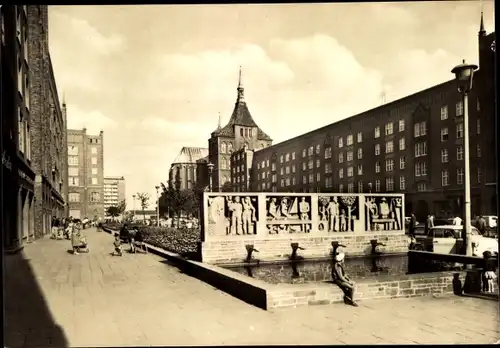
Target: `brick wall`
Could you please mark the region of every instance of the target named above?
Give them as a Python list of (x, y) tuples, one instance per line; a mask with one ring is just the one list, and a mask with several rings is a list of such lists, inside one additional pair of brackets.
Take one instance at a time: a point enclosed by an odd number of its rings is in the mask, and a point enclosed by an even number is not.
[(34, 212), (35, 234), (39, 236), (49, 232), (51, 217), (56, 216), (60, 217), (65, 216), (65, 209), (66, 195), (64, 189), (64, 183), (67, 179), (66, 171), (67, 159), (64, 153), (66, 145), (63, 135), (66, 129), (66, 125), (61, 110), (51, 63), (48, 44), (48, 9), (46, 5), (28, 6), (29, 44), (28, 48), (30, 72), (29, 78), (30, 90), (30, 111), (32, 119), (30, 131), (31, 135), (32, 163), (36, 175), (35, 186), (35, 198)]
[(300, 250), (299, 254), (305, 258), (329, 256), (332, 250), (332, 241), (336, 241), (346, 246), (345, 251), (347, 255), (367, 255), (371, 253), (371, 247), (370, 240), (376, 239), (387, 246), (379, 246), (378, 250), (387, 253), (407, 252), (408, 248), (408, 240), (407, 236), (401, 233), (374, 233), (373, 234), (355, 235), (344, 235), (324, 237), (292, 237), (284, 239), (279, 237), (271, 237), (259, 239), (251, 237), (234, 238), (222, 241), (210, 241), (202, 243), (202, 262), (211, 263), (241, 262), (241, 260), (246, 258), (247, 254), (245, 245), (252, 244), (259, 252), (253, 254), (253, 257), (262, 260), (286, 260), (291, 253), (291, 248), (290, 244), (296, 242), (306, 250)]
[[(377, 280), (373, 280), (358, 283), (355, 298), (359, 300), (390, 298), (413, 297), (435, 295), (446, 295), (453, 294), (453, 273), (449, 272), (437, 273), (419, 274), (403, 276), (398, 279), (388, 279), (388, 277), (381, 277)], [(293, 285), (285, 289), (277, 287), (274, 289), (268, 289), (267, 294), (267, 309), (313, 305), (328, 304), (338, 302), (343, 302), (343, 293), (335, 284), (312, 284), (304, 287), (297, 287)], [(459, 273), (462, 283), (465, 278), (465, 272), (454, 272)]]

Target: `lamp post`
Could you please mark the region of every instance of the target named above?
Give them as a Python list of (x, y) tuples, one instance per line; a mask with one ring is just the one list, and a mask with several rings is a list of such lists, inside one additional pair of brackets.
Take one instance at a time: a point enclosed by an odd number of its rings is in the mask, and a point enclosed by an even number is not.
[(212, 192), (212, 174), (214, 166), (214, 164), (210, 162), (206, 164), (208, 165), (207, 166), (209, 174), (209, 191)]
[(474, 71), (479, 67), (472, 64), (467, 64), (464, 59), (461, 64), (453, 68), (451, 72), (455, 75), (457, 83), (458, 91), (462, 95), (464, 120), (463, 121), (464, 157), (464, 226), (466, 242), (466, 255), (471, 257), (473, 252), (472, 248), (471, 233), (471, 214), (470, 171), (469, 126), (468, 103), (468, 94), (472, 89)]
[(136, 195), (134, 195), (136, 194), (132, 195), (133, 201), (133, 206), (132, 217), (132, 221), (134, 221), (135, 215), (135, 205)]
[(372, 192), (372, 184), (370, 181), (368, 184), (369, 193), (371, 194)]
[(159, 200), (160, 196), (159, 195), (159, 191), (160, 187), (158, 185), (156, 186), (155, 187), (157, 195), (157, 227), (159, 227)]

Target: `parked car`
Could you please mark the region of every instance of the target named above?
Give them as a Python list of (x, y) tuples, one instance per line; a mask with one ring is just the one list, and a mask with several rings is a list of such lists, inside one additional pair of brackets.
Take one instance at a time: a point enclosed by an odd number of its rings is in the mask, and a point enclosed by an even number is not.
[[(416, 234), (416, 244), (413, 249), (446, 254), (458, 254), (463, 245), (462, 230), (464, 226), (456, 225), (441, 225), (430, 228), (427, 234), (425, 232)], [(471, 238), (474, 246), (473, 255), (478, 256), (482, 256), (484, 251), (489, 251), (493, 254), (498, 254), (498, 239), (483, 237), (475, 227), (471, 226)]]

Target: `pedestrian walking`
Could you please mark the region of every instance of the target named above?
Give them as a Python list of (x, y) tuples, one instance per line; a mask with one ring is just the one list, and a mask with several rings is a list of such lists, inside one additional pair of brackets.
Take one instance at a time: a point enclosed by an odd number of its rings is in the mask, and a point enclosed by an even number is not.
[(427, 215), (425, 222), (425, 235), (428, 235), (429, 231), (431, 227), (431, 215)]
[(78, 255), (79, 248), (81, 244), (81, 240), (80, 229), (78, 225), (73, 224), (71, 228), (72, 228), (71, 235), (71, 241), (74, 255)]
[(456, 216), (453, 220), (453, 225), (457, 225), (458, 226), (462, 225), (462, 219), (460, 217)]
[(478, 229), (481, 235), (486, 235), (486, 222), (482, 215), (479, 215), (479, 216), (476, 223)]
[(57, 239), (57, 236), (59, 224), (59, 220), (57, 218), (53, 218), (51, 224), (51, 239)]
[(409, 235), (414, 237), (415, 235), (415, 231), (417, 223), (415, 215), (412, 213), (411, 213), (409, 225)]

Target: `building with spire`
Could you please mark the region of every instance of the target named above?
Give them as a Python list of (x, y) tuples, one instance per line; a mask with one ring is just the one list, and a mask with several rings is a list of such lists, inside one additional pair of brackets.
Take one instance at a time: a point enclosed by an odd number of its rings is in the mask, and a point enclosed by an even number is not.
[[(393, 100), (375, 108), (269, 147), (253, 152), (251, 168), (249, 168), (247, 151), (236, 154), (233, 185), (235, 190), (289, 192), (326, 192), (355, 193), (372, 192), (376, 193), (393, 192), (405, 193), (406, 214), (415, 213), (420, 222), (429, 214), (441, 217), (463, 216), (464, 202), (464, 105), (462, 97), (457, 91), (456, 81), (450, 71), (450, 80), (397, 100)], [(497, 153), (491, 150), (497, 143), (495, 80), (495, 33), (486, 33), (481, 13), (478, 37), (479, 51), (479, 69), (474, 75), (473, 89), (469, 94), (469, 130), (471, 197), (472, 214), (497, 215)], [(224, 158), (222, 153), (216, 153), (226, 138), (212, 138), (211, 162)]]
[(266, 148), (272, 144), (272, 139), (255, 122), (250, 112), (244, 97), (244, 89), (242, 81), (242, 71), (240, 66), (237, 90), (237, 96), (234, 108), (228, 123), (222, 128), (219, 116), (219, 124), (216, 130), (211, 133), (211, 137), (208, 141), (208, 161), (214, 165), (211, 175), (212, 179), (212, 189), (215, 191), (226, 191), (231, 190), (231, 154), (235, 151), (239, 150), (246, 146), (247, 150), (257, 150)]

